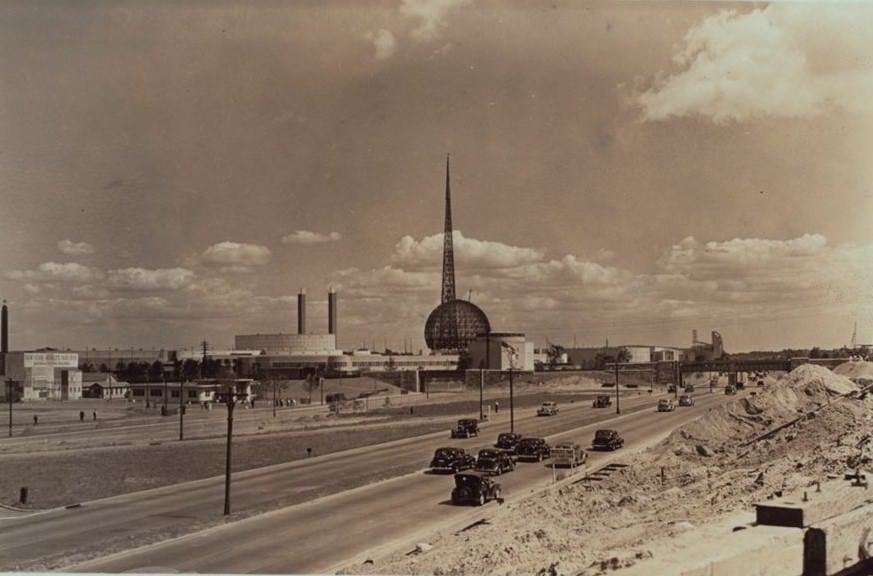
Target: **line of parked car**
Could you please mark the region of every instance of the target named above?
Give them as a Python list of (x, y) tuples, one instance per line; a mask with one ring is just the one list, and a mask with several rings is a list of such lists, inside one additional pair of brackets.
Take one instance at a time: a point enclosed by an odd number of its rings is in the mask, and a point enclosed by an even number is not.
[[(503, 432), (498, 435), (494, 447), (481, 449), (476, 456), (459, 447), (443, 447), (436, 450), (429, 466), (433, 473), (454, 473), (455, 486), (450, 497), (453, 504), (469, 504), (482, 505), (491, 500), (500, 498), (501, 486), (491, 477), (514, 471), (519, 461), (532, 461), (539, 462), (552, 458), (554, 466), (576, 467), (586, 462), (588, 454), (579, 443), (564, 441), (552, 447), (543, 437), (524, 437), (519, 433)], [(609, 429), (596, 430), (592, 443), (592, 450), (615, 450), (623, 447), (624, 441), (617, 431)], [(474, 419), (460, 419), (450, 433), (452, 438), (468, 438), (479, 435), (478, 421)]]

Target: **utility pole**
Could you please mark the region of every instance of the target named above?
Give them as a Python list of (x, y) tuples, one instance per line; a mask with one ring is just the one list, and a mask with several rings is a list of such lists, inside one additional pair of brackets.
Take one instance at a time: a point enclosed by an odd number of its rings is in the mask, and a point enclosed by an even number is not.
[(272, 401), (273, 399), (273, 416), (275, 419), (276, 415), (276, 409), (278, 401), (277, 400), (277, 383), (274, 379), (272, 382), (273, 388)]

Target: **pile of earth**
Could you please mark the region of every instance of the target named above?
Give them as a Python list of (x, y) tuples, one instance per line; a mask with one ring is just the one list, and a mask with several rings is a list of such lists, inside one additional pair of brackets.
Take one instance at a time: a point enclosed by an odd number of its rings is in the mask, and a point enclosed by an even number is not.
[(667, 440), (625, 461), (628, 465), (601, 481), (561, 484), (514, 503), (491, 509), (488, 523), (461, 533), (437, 533), (429, 542), (433, 547), (419, 554), (396, 554), (372, 563), (350, 566), (344, 573), (464, 575), (471, 574), (534, 574), (541, 576), (604, 574), (640, 562), (660, 553), (676, 534), (694, 529), (723, 513), (749, 509), (752, 504), (824, 478), (873, 461), (873, 424), (870, 417), (873, 397), (849, 393), (856, 388), (848, 380), (818, 366), (803, 365), (776, 383), (757, 390), (754, 397), (743, 397), (707, 412), (699, 419), (675, 431)]
[(851, 379), (862, 379), (873, 380), (873, 362), (861, 360), (845, 362), (834, 368), (833, 372)]

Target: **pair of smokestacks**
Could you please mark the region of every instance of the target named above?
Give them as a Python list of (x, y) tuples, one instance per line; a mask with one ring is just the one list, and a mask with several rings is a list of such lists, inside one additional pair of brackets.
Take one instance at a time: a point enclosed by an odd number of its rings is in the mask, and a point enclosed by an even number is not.
[[(337, 293), (330, 287), (328, 295), (328, 334), (336, 334), (337, 324)], [(301, 289), (298, 295), (298, 334), (306, 334), (306, 296), (305, 289)]]

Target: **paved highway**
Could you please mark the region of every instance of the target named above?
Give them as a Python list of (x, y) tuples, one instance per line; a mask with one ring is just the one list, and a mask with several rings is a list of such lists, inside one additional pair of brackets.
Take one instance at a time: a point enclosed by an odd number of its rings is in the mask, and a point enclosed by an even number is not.
[[(452, 478), (419, 473), (388, 480), (196, 533), (177, 539), (64, 568), (69, 571), (119, 572), (147, 568), (208, 572), (308, 573), (324, 571), (341, 562), (440, 522), (455, 521), (486, 510), (448, 506)], [(183, 519), (207, 521), (220, 511), (223, 496), (221, 478), (217, 478), (91, 503), (79, 509), (58, 511), (6, 524), (0, 549), (0, 568), (15, 567), (15, 560), (36, 559), (61, 553), (67, 558), (93, 551), (95, 542), (106, 542), (105, 551), (122, 535), (133, 545), (146, 542), (135, 535), (169, 531)], [(492, 422), (483, 431), (483, 438), (451, 442), (440, 434), (235, 475), (234, 493), (236, 510), (276, 496), (277, 492), (300, 491), (335, 484), (373, 468), (400, 469), (404, 464), (423, 465), (438, 445), (455, 444), (474, 450), (492, 443), (497, 432), (507, 429), (506, 423)], [(722, 395), (698, 394), (698, 406), (669, 413), (655, 413), (653, 399), (646, 396), (623, 400), (624, 415), (609, 425), (620, 430), (627, 440), (625, 452), (644, 446), (700, 414), (703, 409), (726, 400)], [(517, 430), (529, 434), (557, 434), (552, 440), (568, 435), (587, 444), (599, 421), (614, 417), (614, 409), (594, 410), (587, 404), (563, 405), (560, 416), (549, 418), (517, 417)], [(521, 464), (516, 471), (501, 478), (505, 495), (511, 500), (551, 481), (551, 469), (540, 464)], [(607, 455), (593, 454), (589, 464), (594, 467)]]

